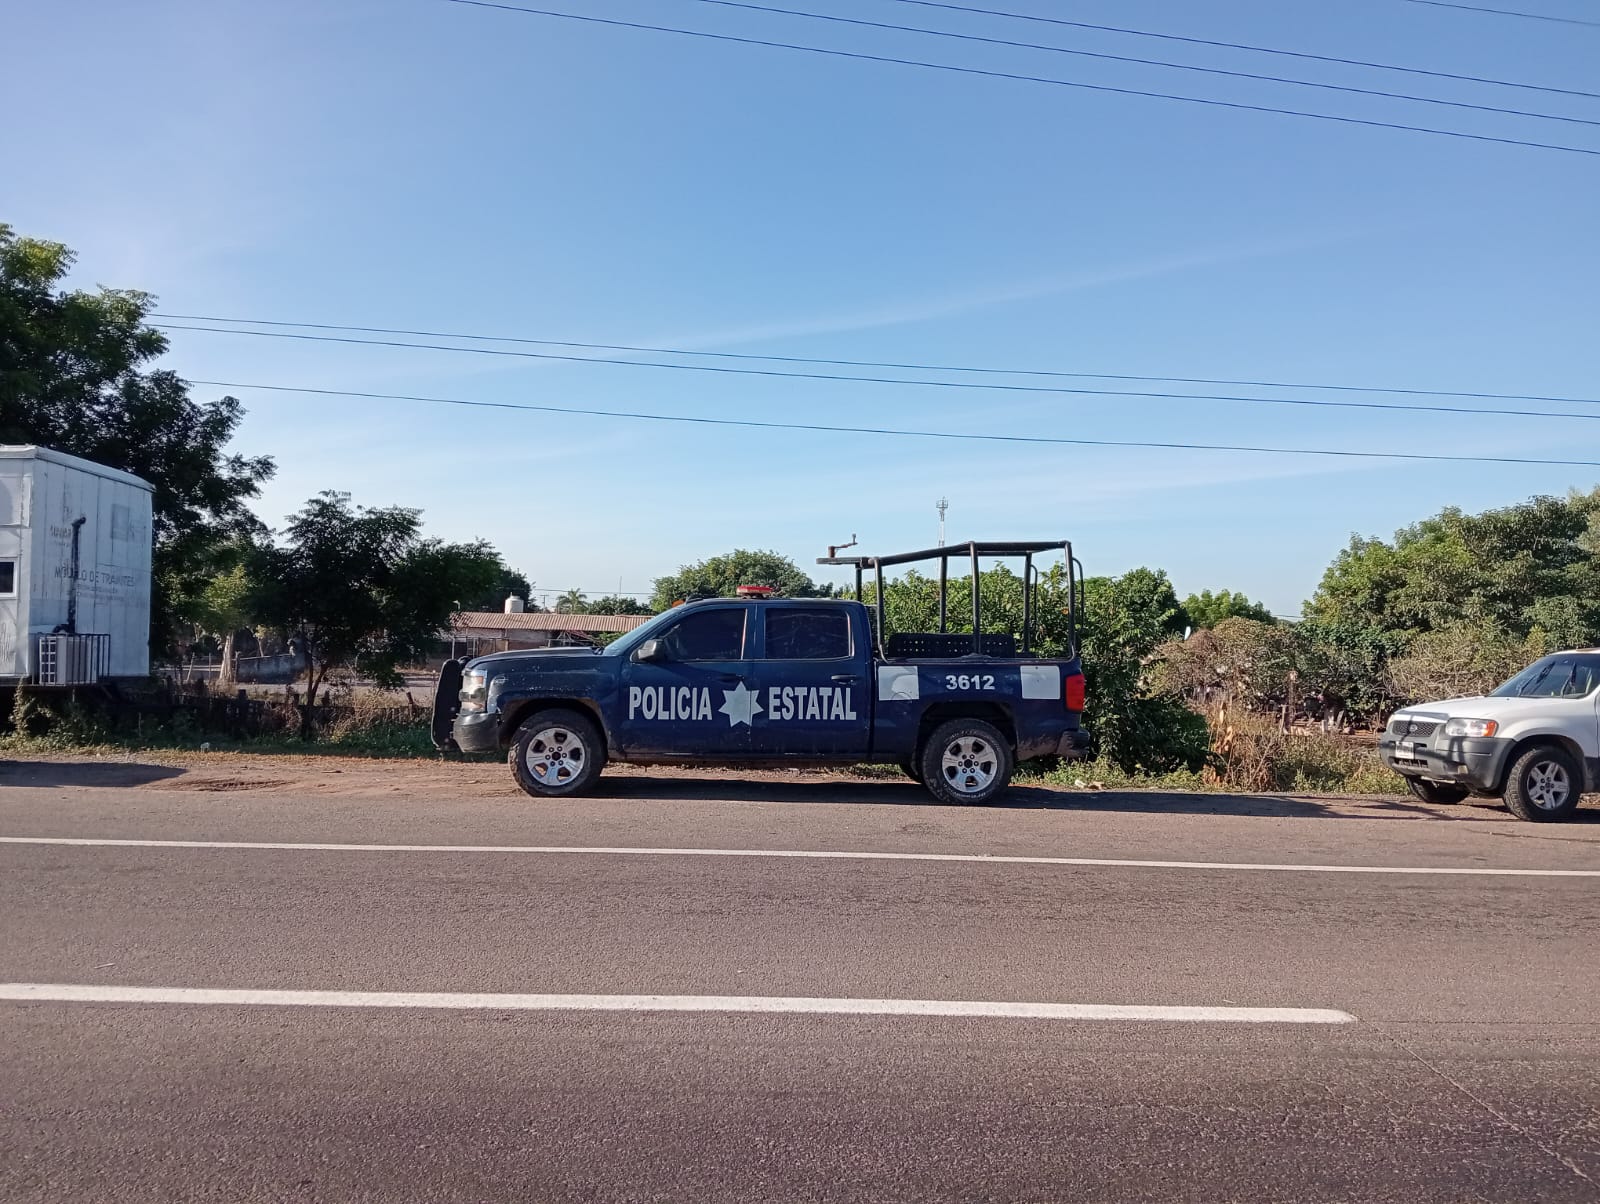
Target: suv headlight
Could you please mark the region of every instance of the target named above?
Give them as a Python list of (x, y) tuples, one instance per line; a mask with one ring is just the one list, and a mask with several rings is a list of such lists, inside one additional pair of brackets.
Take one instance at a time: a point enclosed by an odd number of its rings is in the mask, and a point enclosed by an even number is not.
[(1451, 718), (1445, 723), (1444, 734), (1448, 737), (1464, 737), (1481, 738), (1494, 736), (1498, 728), (1497, 722), (1492, 720), (1464, 718)]
[(482, 670), (473, 670), (464, 675), (459, 696), (459, 712), (464, 714), (482, 712), (486, 705), (486, 672)]

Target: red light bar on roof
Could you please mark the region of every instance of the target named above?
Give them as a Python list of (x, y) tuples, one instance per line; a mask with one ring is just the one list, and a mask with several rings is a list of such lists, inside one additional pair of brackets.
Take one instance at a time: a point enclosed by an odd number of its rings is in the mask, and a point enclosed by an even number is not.
[(759, 585), (742, 585), (736, 588), (736, 596), (770, 597), (778, 592), (774, 587)]

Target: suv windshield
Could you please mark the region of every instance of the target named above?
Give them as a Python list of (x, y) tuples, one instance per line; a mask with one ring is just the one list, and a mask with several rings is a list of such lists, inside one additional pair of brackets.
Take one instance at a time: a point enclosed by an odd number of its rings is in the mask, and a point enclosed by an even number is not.
[(1600, 654), (1559, 654), (1538, 660), (1490, 693), (1490, 697), (1580, 697), (1589, 694), (1600, 681)]

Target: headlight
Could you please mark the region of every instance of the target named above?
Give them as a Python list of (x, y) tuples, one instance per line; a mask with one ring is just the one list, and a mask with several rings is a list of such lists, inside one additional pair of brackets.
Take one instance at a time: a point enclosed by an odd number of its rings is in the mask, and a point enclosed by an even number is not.
[(1444, 734), (1448, 737), (1464, 737), (1481, 738), (1494, 736), (1498, 728), (1497, 722), (1492, 720), (1461, 718), (1452, 718), (1447, 721), (1444, 728)]
[(464, 675), (461, 690), (459, 694), (459, 713), (471, 713), (484, 711), (486, 703), (485, 672), (481, 670), (475, 670)]

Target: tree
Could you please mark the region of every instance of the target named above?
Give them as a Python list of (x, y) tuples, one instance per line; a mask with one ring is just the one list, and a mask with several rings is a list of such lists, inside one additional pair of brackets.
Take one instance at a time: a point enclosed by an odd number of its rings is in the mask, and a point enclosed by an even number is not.
[(1148, 667), (1158, 648), (1184, 631), (1185, 615), (1164, 571), (1138, 568), (1116, 578), (1090, 578), (1086, 581), (1081, 643), (1089, 703), (1084, 719), (1095, 741), (1095, 752), (1127, 771), (1165, 772), (1180, 768), (1197, 769), (1205, 760), (1209, 737), (1204, 717), (1191, 710), (1182, 699), (1156, 686)]
[(219, 638), (221, 643), (220, 685), (231, 681), (235, 641), (239, 631), (253, 626), (252, 599), (254, 584), (250, 577), (250, 562), (259, 553), (250, 545), (238, 544), (228, 549), (225, 557), (227, 566), (214, 574), (200, 591), (194, 609), (195, 626), (208, 635)]
[(457, 611), (456, 599), (479, 595), (497, 582), (502, 566), (494, 550), (485, 543), (449, 544), (420, 536), (420, 511), (402, 507), (369, 509), (352, 505), (348, 495), (325, 490), (289, 519), (282, 545), (263, 548), (253, 568), (253, 608), (261, 618), (302, 643), (308, 664), (301, 736), (309, 738), (317, 696), (332, 670), (348, 667), (388, 688), (401, 684), (398, 666), (425, 657)]
[(1305, 699), (1316, 703), (1326, 716), (1341, 712), (1358, 721), (1370, 721), (1381, 718), (1392, 707), (1393, 699), (1388, 686), (1388, 665), (1406, 646), (1408, 635), (1356, 619), (1335, 620), (1308, 618), (1295, 627), (1301, 643), (1301, 673)]
[(740, 550), (680, 568), (678, 573), (656, 579), (651, 602), (652, 610), (659, 611), (695, 597), (733, 596), (740, 585), (762, 585), (776, 588), (783, 596), (796, 597), (828, 596), (830, 591), (812, 581), (793, 561), (774, 552)]
[(1230, 618), (1243, 618), (1265, 623), (1273, 623), (1274, 617), (1265, 607), (1248, 599), (1244, 594), (1223, 590), (1214, 595), (1209, 589), (1190, 596), (1181, 604), (1191, 626), (1198, 629), (1209, 629)]
[(1541, 629), (1557, 647), (1588, 644), (1600, 637), (1600, 490), (1564, 497), (1535, 497), (1524, 503), (1471, 516), (1454, 507), (1397, 532), (1391, 544), (1375, 538), (1353, 538), (1327, 571), (1304, 613), (1317, 620), (1370, 625), (1382, 631), (1414, 635), (1467, 623), (1485, 622), (1519, 640)]
[(553, 608), (556, 613), (567, 614), (582, 614), (588, 612), (584, 592), (575, 588), (568, 590), (557, 599)]
[(654, 613), (649, 607), (633, 598), (617, 595), (612, 595), (599, 598), (587, 604), (586, 612), (595, 615), (618, 615), (647, 616)]
[(231, 396), (201, 403), (190, 399), (188, 385), (171, 371), (147, 367), (168, 349), (166, 337), (145, 323), (155, 299), (135, 290), (57, 291), (76, 257), (62, 244), (17, 236), (9, 226), (0, 223), (0, 443), (34, 443), (137, 474), (153, 485), (153, 644), (167, 646), (175, 618), (193, 619), (199, 594), (212, 572), (208, 560), (217, 543), (259, 533), (262, 527), (246, 505), (275, 470), (270, 458), (242, 456), (225, 450), (244, 414), (239, 402)]
[(1505, 667), (1530, 649), (1584, 646), (1600, 641), (1600, 488), (1559, 497), (1539, 496), (1520, 504), (1473, 515), (1454, 507), (1397, 532), (1391, 542), (1355, 536), (1326, 572), (1299, 628), (1307, 641), (1307, 659), (1322, 658), (1309, 668), (1331, 694), (1345, 699), (1351, 712), (1372, 719), (1398, 699), (1418, 700), (1493, 683), (1506, 676)]
[(470, 597), (460, 599), (462, 612), (501, 612), (508, 597), (513, 596), (520, 598), (524, 601), (527, 610), (538, 609), (530, 602), (531, 583), (524, 575), (512, 569), (502, 561), (498, 564), (498, 578), (490, 587)]

